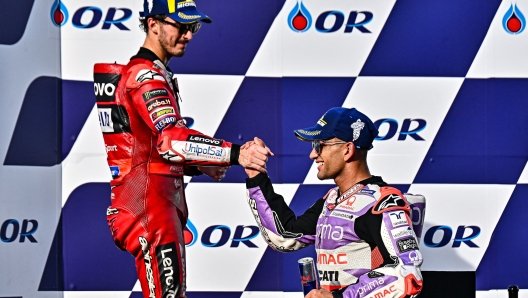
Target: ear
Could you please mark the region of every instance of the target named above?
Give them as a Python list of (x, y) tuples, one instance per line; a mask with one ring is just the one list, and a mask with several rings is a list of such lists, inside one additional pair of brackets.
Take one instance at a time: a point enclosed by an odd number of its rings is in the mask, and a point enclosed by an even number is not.
[(149, 32), (151, 32), (155, 34), (156, 35), (158, 35), (160, 30), (160, 23), (158, 22), (153, 18), (149, 18), (148, 21)]
[(343, 156), (344, 161), (347, 162), (351, 161), (353, 157), (355, 152), (355, 148), (353, 143), (351, 142), (350, 142), (346, 144), (345, 154)]

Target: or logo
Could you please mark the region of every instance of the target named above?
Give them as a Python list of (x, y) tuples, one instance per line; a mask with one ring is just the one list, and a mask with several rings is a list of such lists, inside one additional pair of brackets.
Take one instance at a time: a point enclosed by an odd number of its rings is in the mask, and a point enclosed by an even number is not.
[(515, 35), (519, 34), (525, 30), (526, 24), (526, 20), (524, 16), (516, 4), (512, 4), (504, 16), (502, 22), (503, 27), (506, 32), (510, 34)]
[[(424, 119), (412, 119), (408, 118), (403, 121), (398, 137), (398, 141), (402, 141), (406, 140), (407, 136), (412, 138), (417, 141), (425, 141), (418, 133), (424, 130), (427, 124)], [(397, 120), (390, 118), (386, 118), (378, 120), (373, 124), (379, 129), (383, 126), (389, 125), (388, 132), (384, 135), (378, 135), (374, 140), (388, 140), (394, 137), (398, 130), (399, 125)], [(411, 130), (411, 125), (413, 127)]]
[(51, 19), (54, 25), (59, 27), (65, 25), (68, 20), (69, 15), (67, 9), (64, 5), (60, 0), (55, 0), (51, 8)]
[[(447, 226), (433, 226), (425, 233), (424, 240), (424, 244), (428, 247), (436, 248), (437, 247), (443, 247), (450, 243), (452, 236), (453, 232), (451, 227)], [(454, 237), (452, 247), (457, 249), (463, 243), (472, 248), (478, 248), (479, 246), (472, 241), (479, 236), (481, 231), (480, 227), (476, 226), (459, 226)], [(435, 242), (434, 237), (438, 231), (442, 231), (443, 234), (439, 242)], [(463, 237), (467, 229), (471, 229), (470, 235)]]
[[(203, 232), (200, 240), (202, 245), (206, 247), (220, 247), (226, 245), (231, 240), (230, 248), (234, 248), (239, 247), (240, 243), (244, 244), (248, 247), (253, 248), (257, 247), (251, 240), (257, 236), (261, 230), (256, 226), (250, 226), (238, 225), (231, 238), (231, 230), (228, 226), (222, 225), (214, 225), (206, 228)], [(189, 247), (195, 244), (198, 240), (199, 236), (198, 231), (191, 221), (189, 219), (183, 233), (184, 237), (185, 246)], [(211, 239), (219, 239), (215, 241)]]
[(144, 101), (146, 102), (156, 97), (163, 96), (167, 96), (169, 95), (167, 90), (165, 89), (152, 89), (154, 90), (150, 90), (144, 93), (143, 94)]
[(291, 30), (295, 32), (301, 33), (307, 31), (311, 27), (312, 21), (311, 15), (302, 2), (303, 1), (298, 1), (296, 6), (293, 8), (288, 17), (288, 24)]
[[(101, 8), (94, 6), (84, 6), (75, 11), (72, 18), (72, 25), (77, 28), (82, 29), (86, 29), (93, 28), (99, 24), (103, 18), (103, 11)], [(120, 30), (130, 31), (123, 23), (131, 18), (132, 14), (132, 10), (127, 8), (118, 8), (110, 7), (107, 11), (101, 29), (106, 30), (110, 29), (113, 25)], [(69, 16), (68, 10), (64, 4), (60, 0), (56, 0), (53, 4), (50, 10), (52, 23), (56, 26), (60, 27), (63, 26), (67, 23)], [(117, 18), (116, 16), (121, 16)]]
[[(348, 14), (348, 18), (345, 24), (345, 18), (346, 20), (345, 13), (339, 11), (325, 11), (318, 16), (314, 26), (316, 30), (321, 33), (331, 33), (340, 30), (344, 24), (345, 26), (344, 33), (350, 33), (357, 29), (356, 31), (363, 33), (371, 33), (365, 26), (373, 20), (373, 13), (368, 11), (352, 11)], [(312, 18), (310, 13), (301, 1), (297, 1), (297, 5), (290, 11), (288, 18), (288, 24), (291, 30), (298, 33), (303, 33), (310, 29), (312, 22)]]
[(32, 235), (38, 230), (38, 224), (37, 220), (31, 219), (24, 219), (21, 226), (19, 221), (15, 219), (9, 219), (4, 221), (0, 227), (0, 240), (5, 243), (13, 242), (18, 238), (20, 243), (24, 243), (26, 239), (31, 243), (37, 243), (36, 238)]
[(187, 139), (187, 141), (198, 143), (202, 143), (203, 144), (220, 146), (223, 144), (223, 140), (215, 139), (199, 135), (189, 135)]
[[(326, 11), (321, 14), (317, 19), (315, 25), (316, 30), (321, 33), (330, 33), (335, 32), (342, 28), (345, 21), (345, 14), (340, 11)], [(355, 28), (362, 33), (371, 33), (368, 29), (363, 27), (372, 21), (373, 17), (373, 13), (366, 11), (350, 11), (347, 22), (345, 26), (344, 33), (351, 33)], [(333, 23), (329, 27), (327, 24), (327, 18), (331, 16), (333, 17)], [(357, 20), (359, 15), (363, 15), (363, 19), (360, 21)]]

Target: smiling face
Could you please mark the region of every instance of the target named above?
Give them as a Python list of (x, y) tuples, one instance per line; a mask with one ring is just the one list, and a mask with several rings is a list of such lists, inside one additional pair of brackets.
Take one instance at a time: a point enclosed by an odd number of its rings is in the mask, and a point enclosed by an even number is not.
[(330, 144), (322, 144), (320, 150), (319, 155), (314, 148), (310, 154), (310, 158), (314, 160), (318, 165), (317, 169), (318, 169), (317, 177), (321, 180), (330, 179), (334, 179), (340, 175), (343, 171), (345, 167), (346, 163), (344, 157), (345, 153), (348, 149), (349, 143), (340, 143), (344, 141), (342, 141), (336, 138), (324, 141)]

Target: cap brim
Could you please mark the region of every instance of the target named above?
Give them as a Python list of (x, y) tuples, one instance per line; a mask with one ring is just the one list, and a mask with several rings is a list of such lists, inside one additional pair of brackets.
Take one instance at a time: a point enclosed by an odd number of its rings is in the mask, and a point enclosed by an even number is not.
[(185, 24), (192, 23), (197, 21), (201, 21), (207, 23), (211, 23), (212, 21), (213, 20), (206, 15), (194, 9), (190, 10), (181, 11), (183, 10), (181, 10), (169, 15), (168, 16), (172, 19), (180, 23)]
[(303, 141), (311, 141), (323, 139), (329, 139), (334, 137), (334, 136), (327, 132), (323, 130), (322, 131), (322, 127), (317, 125), (313, 127), (295, 130), (294, 131), (295, 136), (299, 139)]

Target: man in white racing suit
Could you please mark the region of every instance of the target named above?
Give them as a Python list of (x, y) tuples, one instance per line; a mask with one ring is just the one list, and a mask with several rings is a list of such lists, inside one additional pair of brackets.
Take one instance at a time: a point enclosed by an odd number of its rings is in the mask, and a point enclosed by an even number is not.
[[(418, 247), (418, 239), (412, 224), (410, 203), (419, 202), (412, 205), (413, 209), (424, 209), (425, 199), (420, 195), (403, 194), (383, 181), (381, 177), (371, 175), (366, 161), (367, 153), (372, 147), (372, 143), (379, 131), (367, 116), (356, 110), (338, 107), (328, 110), (314, 127), (296, 130), (295, 134), (300, 140), (313, 142), (310, 156), (318, 165), (318, 179), (333, 179), (338, 186), (329, 190), (325, 197), (318, 200), (300, 216), (296, 216), (286, 203), (281, 195), (275, 193), (270, 179), (266, 174), (247, 168), (247, 200), (263, 236), (269, 246), (278, 251), (291, 253), (314, 243), (317, 254), (317, 265), (321, 289), (312, 290), (306, 297), (313, 298), (324, 297), (367, 298), (414, 297), (421, 292), (423, 285), (420, 269), (422, 257)], [(256, 145), (264, 145), (259, 140)]]

